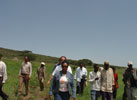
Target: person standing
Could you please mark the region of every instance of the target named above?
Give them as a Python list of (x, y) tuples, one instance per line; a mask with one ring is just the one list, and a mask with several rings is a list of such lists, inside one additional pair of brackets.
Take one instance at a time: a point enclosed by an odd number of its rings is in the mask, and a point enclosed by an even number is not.
[[(48, 79), (47, 86), (48, 86), (53, 78), (53, 77), (56, 73), (61, 71), (62, 70), (62, 66), (61, 65), (63, 61), (67, 60), (68, 59), (64, 56), (61, 56), (59, 60), (59, 64), (58, 62), (54, 67), (52, 71), (52, 76), (51, 74), (49, 81)], [(67, 71), (70, 71), (68, 72), (72, 73), (71, 67), (69, 65)]]
[(126, 88), (126, 92), (128, 99), (129, 100), (136, 100), (136, 94), (137, 80), (137, 72), (134, 68), (133, 70), (133, 64), (130, 60), (128, 63), (128, 68), (126, 69), (124, 75), (123, 73), (123, 77), (125, 84)]
[(1, 96), (3, 100), (7, 100), (8, 99), (8, 95), (3, 92), (2, 88), (5, 83), (5, 82), (7, 79), (7, 74), (6, 65), (2, 60), (2, 56), (0, 56), (0, 96)]
[(38, 68), (37, 73), (40, 86), (40, 90), (43, 91), (44, 89), (44, 81), (46, 77), (45, 70), (45, 66), (44, 68), (45, 64), (44, 62), (41, 62), (41, 66)]
[(109, 63), (110, 62), (106, 61), (104, 63), (104, 68), (101, 72), (101, 86), (102, 96), (102, 100), (113, 100), (113, 89), (115, 84), (114, 81), (114, 76), (112, 68), (109, 67)]
[(71, 92), (72, 90), (72, 96), (73, 100), (75, 100), (76, 96), (75, 83), (73, 75), (69, 72), (67, 71), (68, 69), (69, 64), (68, 61), (63, 61), (62, 64), (62, 70), (56, 73), (53, 77), (49, 93), (49, 97), (51, 97), (54, 93), (54, 100), (70, 100)]
[(113, 71), (115, 83), (113, 91), (113, 99), (116, 99), (118, 86), (118, 73), (117, 75), (116, 70), (113, 66), (112, 70), (113, 68)]
[(97, 70), (99, 70), (99, 68), (97, 64), (94, 64), (94, 71), (89, 73), (89, 81), (91, 84), (91, 100), (98, 100), (98, 98), (100, 95), (101, 81), (101, 73)]
[(32, 72), (32, 66), (30, 62), (29, 63), (29, 59), (28, 56), (25, 56), (24, 58), (24, 62), (22, 63), (21, 68), (19, 74), (19, 87), (18, 91), (21, 92), (22, 92), (23, 82), (25, 85), (25, 96), (29, 95), (28, 94), (29, 88), (29, 82)]
[(84, 84), (86, 80), (85, 79), (87, 76), (87, 70), (84, 66), (83, 68), (83, 64), (80, 64), (80, 67), (77, 68), (75, 73), (75, 77), (77, 81), (77, 92), (75, 93), (80, 94), (82, 95), (83, 93), (84, 88)]

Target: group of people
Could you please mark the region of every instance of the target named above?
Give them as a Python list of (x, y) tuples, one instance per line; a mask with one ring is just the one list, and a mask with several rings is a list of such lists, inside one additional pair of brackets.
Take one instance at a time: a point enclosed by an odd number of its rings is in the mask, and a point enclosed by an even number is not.
[[(32, 65), (30, 61), (29, 60), (28, 56), (26, 56), (25, 55), (24, 60), (21, 65), (21, 67), (19, 73), (19, 85), (18, 90), (16, 95), (18, 95), (22, 93), (23, 86), (23, 82), (25, 86), (25, 95), (23, 96), (27, 96), (29, 92), (29, 81), (31, 77), (32, 71)], [(0, 96), (1, 96), (3, 100), (7, 100), (8, 99), (8, 95), (7, 94), (3, 92), (2, 88), (4, 84), (7, 79), (7, 74), (6, 65), (2, 60), (2, 56), (0, 56)], [(37, 70), (38, 79), (40, 84), (40, 90), (43, 91), (44, 89), (44, 81), (46, 76), (45, 71), (45, 63), (43, 62), (41, 62), (41, 65)]]
[[(71, 68), (66, 60), (66, 57), (62, 56), (59, 60), (59, 63), (56, 64), (53, 69), (52, 74), (50, 78), (47, 83), (47, 85), (49, 84), (52, 79), (51, 87), (50, 89), (49, 96), (54, 95), (54, 100), (70, 100), (71, 91), (70, 91), (72, 88), (72, 98), (75, 100), (76, 96), (76, 94), (79, 95), (79, 94), (83, 95), (83, 90), (85, 85), (86, 87), (86, 82), (87, 80), (91, 85), (91, 100), (98, 100), (98, 96), (99, 98), (102, 94), (102, 100), (111, 100), (116, 99), (117, 92), (118, 86), (118, 75), (115, 70), (116, 70), (115, 67), (110, 67), (109, 61), (105, 61), (104, 63), (104, 67), (100, 67), (96, 64), (94, 64), (94, 71), (91, 72), (90, 71), (88, 81), (87, 79), (87, 69), (82, 65), (84, 64), (80, 64), (80, 66), (76, 69), (74, 77), (72, 74)], [(133, 63), (129, 61), (128, 63), (128, 67), (123, 74), (123, 81), (125, 85), (125, 87), (122, 100), (126, 100), (127, 97), (128, 99), (129, 100), (136, 100), (136, 96), (137, 78), (137, 72), (134, 68), (133, 70)], [(77, 90), (75, 89), (75, 85), (74, 80), (78, 81), (77, 82)], [(66, 64), (66, 68), (65, 66)], [(71, 78), (71, 82), (70, 80)]]
[[(111, 100), (116, 99), (117, 90), (118, 86), (118, 76), (116, 72), (115, 73), (115, 68), (110, 68), (108, 60), (104, 62), (104, 67), (100, 67), (96, 64), (94, 64), (94, 70), (89, 73), (89, 76), (87, 80), (87, 77), (88, 73), (86, 67), (81, 63), (79, 67), (76, 69), (75, 74), (74, 76), (72, 73), (72, 71), (68, 61), (67, 60), (65, 56), (61, 56), (58, 63), (56, 64), (55, 65), (50, 76), (49, 80), (48, 80), (46, 85), (49, 86), (50, 82), (51, 84), (49, 91), (49, 97), (50, 99), (53, 94), (54, 96), (54, 100), (70, 100), (70, 96), (72, 96), (73, 100), (77, 99), (76, 98), (76, 95), (80, 95), (79, 94), (83, 95), (83, 92), (84, 88), (87, 84), (87, 82), (89, 82), (91, 86), (91, 100), (98, 100), (98, 96), (99, 98), (102, 94), (102, 100)], [(127, 99), (130, 100), (136, 100), (136, 96), (137, 78), (137, 72), (134, 68), (133, 70), (133, 64), (132, 62), (128, 62), (128, 67), (123, 74), (123, 81), (125, 85), (123, 97), (123, 100), (125, 100), (125, 97), (129, 98)], [(28, 57), (26, 56), (24, 57), (24, 61), (21, 65), (21, 67), (19, 73), (19, 83), (18, 94), (22, 92), (23, 84), (24, 82), (25, 88), (25, 96), (27, 96), (29, 92), (29, 82), (32, 72), (32, 67), (31, 62), (30, 62)], [(4, 99), (2, 100), (6, 100), (8, 99), (8, 95), (4, 93), (2, 89), (3, 85), (7, 79), (7, 76), (6, 65), (2, 60), (0, 56), (0, 96)], [(44, 89), (44, 81), (46, 78), (45, 67), (45, 63), (43, 62), (41, 62), (41, 66), (37, 68), (37, 73), (40, 86), (40, 90), (43, 91)], [(78, 86), (75, 86), (75, 79), (77, 83), (76, 85)]]
[(101, 94), (102, 96), (102, 100), (113, 100), (113, 98), (116, 99), (116, 95), (118, 86), (118, 76), (116, 72), (115, 74), (115, 68), (111, 68), (109, 67), (109, 63), (110, 62), (106, 61), (104, 63), (104, 68), (102, 67), (99, 68), (97, 64), (94, 64), (94, 71), (90, 72), (89, 75), (89, 80), (88, 80), (91, 84), (91, 100), (98, 100), (98, 98)]

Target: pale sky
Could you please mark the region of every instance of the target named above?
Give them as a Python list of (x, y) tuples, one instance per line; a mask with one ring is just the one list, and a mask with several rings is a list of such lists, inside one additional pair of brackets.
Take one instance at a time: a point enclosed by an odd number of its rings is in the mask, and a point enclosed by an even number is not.
[(110, 64), (114, 65), (127, 66), (127, 61), (133, 61), (134, 67), (137, 67), (137, 23), (137, 0), (0, 0), (0, 47), (18, 50), (30, 50), (35, 53), (52, 56), (59, 57), (63, 55), (70, 59), (74, 59), (76, 60), (86, 58), (91, 60), (95, 63), (99, 63), (103, 64), (104, 60), (109, 60)]

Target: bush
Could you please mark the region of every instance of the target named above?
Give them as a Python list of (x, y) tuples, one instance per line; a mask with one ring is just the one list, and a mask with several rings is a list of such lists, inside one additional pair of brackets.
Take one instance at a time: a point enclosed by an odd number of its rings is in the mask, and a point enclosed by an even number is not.
[(78, 65), (82, 64), (86, 66), (92, 66), (93, 62), (91, 60), (87, 59), (82, 59), (77, 61), (79, 62), (77, 63)]
[(1, 55), (0, 53), (0, 57), (3, 57), (2, 53)]

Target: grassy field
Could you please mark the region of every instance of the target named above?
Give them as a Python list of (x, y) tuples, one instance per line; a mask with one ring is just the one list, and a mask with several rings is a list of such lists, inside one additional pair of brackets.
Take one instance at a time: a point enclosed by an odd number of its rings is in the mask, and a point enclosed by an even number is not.
[[(4, 60), (7, 66), (7, 68), (8, 80), (7, 80), (5, 85), (4, 85), (3, 89), (9, 96), (9, 100), (48, 100), (48, 95), (49, 87), (47, 87), (45, 86), (45, 89), (42, 93), (39, 88), (39, 83), (37, 79), (37, 75), (36, 73), (37, 69), (40, 65), (40, 62), (32, 62), (33, 70), (32, 76), (30, 82), (30, 91), (29, 96), (25, 97), (24, 98), (23, 94), (17, 97), (16, 98), (16, 94), (18, 87), (19, 82), (18, 79), (18, 75), (21, 64), (22, 61), (18, 60)], [(117, 100), (121, 100), (122, 99), (123, 89), (124, 86), (122, 80), (122, 74), (124, 71), (124, 69), (120, 68), (118, 68), (116, 69), (119, 77), (118, 84), (119, 82), (119, 87), (117, 95)], [(88, 82), (88, 86), (84, 89), (84, 95), (82, 96), (77, 96), (77, 100), (91, 100), (90, 93), (90, 85)], [(47, 64), (46, 67), (47, 71), (46, 69), (47, 76), (46, 79), (49, 79), (49, 75), (51, 74), (51, 71), (54, 65), (55, 64)], [(88, 73), (94, 69), (91, 68), (86, 68), (88, 69)], [(47, 80), (45, 80), (45, 84), (46, 84)], [(1, 97), (0, 100), (2, 100)], [(23, 92), (25, 92), (24, 90)], [(73, 72), (74, 74), (74, 71)]]

